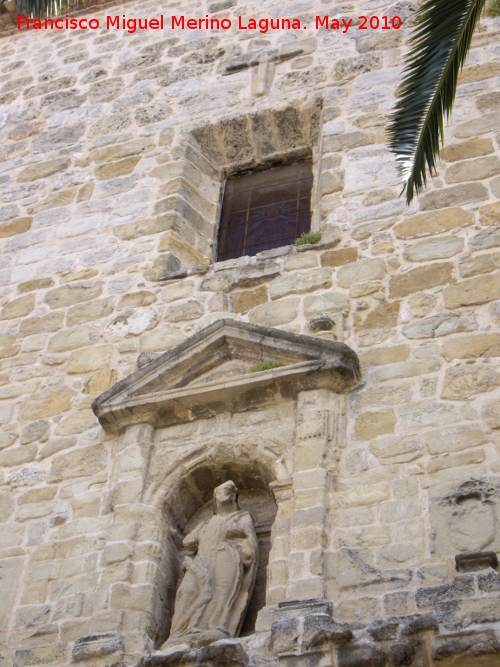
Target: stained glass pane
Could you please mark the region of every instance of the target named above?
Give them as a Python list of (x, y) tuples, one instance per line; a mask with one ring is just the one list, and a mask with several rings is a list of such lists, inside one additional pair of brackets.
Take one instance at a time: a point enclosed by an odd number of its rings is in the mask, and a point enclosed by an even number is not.
[(254, 255), (261, 251), (290, 244), (305, 231), (309, 231), (311, 222), (310, 199), (312, 184), (312, 167), (310, 161), (232, 178), (227, 181), (219, 239), (218, 261), (245, 255)]

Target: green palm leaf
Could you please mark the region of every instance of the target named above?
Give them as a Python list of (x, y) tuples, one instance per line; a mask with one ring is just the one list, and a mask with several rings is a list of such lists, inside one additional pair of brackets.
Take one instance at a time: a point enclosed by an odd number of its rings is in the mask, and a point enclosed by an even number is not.
[(17, 0), (17, 15), (24, 15), (30, 18), (35, 18), (54, 17), (63, 14), (72, 8), (78, 3), (74, 0)]
[(402, 94), (395, 107), (388, 129), (390, 149), (396, 154), (403, 180), (407, 203), (411, 202), (415, 192), (422, 190), (426, 183), (426, 167), (432, 173), (435, 169), (437, 159), (444, 135), (444, 117), (449, 117), (455, 98), (458, 76), (469, 51), (474, 31), (486, 0), (426, 0), (417, 11), (416, 25), (410, 39), (411, 51), (406, 55)]

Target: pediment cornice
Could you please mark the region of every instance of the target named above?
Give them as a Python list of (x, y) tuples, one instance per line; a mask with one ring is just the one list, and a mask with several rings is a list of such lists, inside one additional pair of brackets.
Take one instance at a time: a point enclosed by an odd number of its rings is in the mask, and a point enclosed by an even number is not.
[[(290, 399), (303, 389), (326, 388), (343, 393), (355, 387), (361, 378), (358, 358), (354, 351), (342, 343), (223, 318), (215, 322), (166, 352), (117, 383), (94, 400), (92, 407), (104, 430), (118, 433), (130, 424), (146, 422), (164, 426), (210, 416), (223, 411), (243, 411), (271, 400)], [(270, 359), (280, 363), (279, 367), (254, 373), (247, 372), (250, 366), (263, 359)]]

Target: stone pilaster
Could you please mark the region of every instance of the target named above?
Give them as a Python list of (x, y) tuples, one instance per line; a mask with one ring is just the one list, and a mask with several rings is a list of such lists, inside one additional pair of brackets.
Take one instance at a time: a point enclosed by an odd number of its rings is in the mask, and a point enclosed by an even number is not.
[(326, 521), (331, 473), (338, 457), (339, 443), (344, 426), (343, 417), (345, 410), (345, 400), (343, 395), (324, 389), (301, 392), (298, 397), (297, 408), (297, 425), (292, 486), (294, 501), (294, 508), (290, 518), (290, 542), (293, 546), (288, 555), (287, 599), (297, 599), (309, 597), (321, 597), (325, 596), (324, 581), (324, 550), (327, 542)]

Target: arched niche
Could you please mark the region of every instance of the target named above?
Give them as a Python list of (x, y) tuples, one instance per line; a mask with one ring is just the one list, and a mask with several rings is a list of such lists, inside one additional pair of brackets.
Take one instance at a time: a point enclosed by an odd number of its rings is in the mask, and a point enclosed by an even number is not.
[(225, 481), (233, 480), (239, 491), (238, 502), (240, 509), (248, 511), (252, 516), (259, 545), (259, 561), (253, 593), (243, 621), (240, 636), (251, 634), (254, 630), (258, 612), (266, 603), (266, 579), (267, 567), (272, 540), (271, 533), (277, 507), (269, 485), (275, 479), (272, 471), (261, 462), (243, 456), (239, 459), (226, 453), (225, 461), (220, 455), (214, 460), (206, 459), (199, 462), (181, 476), (173, 474), (171, 480), (166, 480), (168, 488), (162, 504), (164, 519), (163, 542), (163, 562), (158, 571), (161, 579), (158, 583), (159, 596), (158, 607), (162, 607), (158, 635), (155, 639), (155, 644), (158, 648), (167, 640), (174, 607), (175, 594), (182, 577), (182, 563), (186, 553), (182, 546), (182, 539), (199, 524), (209, 518), (213, 512), (212, 498), (214, 489)]
[[(231, 478), (241, 492), (241, 501), (254, 515), (263, 546), (259, 584), (243, 632), (249, 632), (258, 606), (262, 605), (265, 558), (271, 520), (271, 484), (277, 498), (278, 517), (271, 532), (271, 550), (266, 607), (291, 599), (325, 595), (322, 567), (316, 566), (326, 540), (325, 505), (329, 481), (327, 466), (336, 460), (333, 454), (341, 446), (345, 408), (344, 394), (357, 386), (361, 376), (357, 355), (343, 343), (227, 319), (215, 322), (135, 371), (96, 399), (92, 406), (103, 428), (113, 437), (114, 456), (110, 480), (110, 508), (117, 522), (135, 522), (133, 561), (137, 565), (131, 584), (116, 580), (120, 591), (129, 586), (129, 597), (119, 598), (124, 611), (139, 587), (151, 594), (141, 608), (134, 640), (139, 650), (160, 647), (168, 636), (182, 560), (182, 538), (207, 509), (215, 487)], [(306, 569), (297, 574), (289, 548), (295, 527), (306, 521), (311, 537), (301, 546)], [(270, 359), (278, 362), (276, 367), (255, 373), (251, 369), (256, 362)], [(294, 505), (295, 492), (302, 497), (301, 504)], [(134, 517), (143, 517), (147, 524), (144, 528)]]

